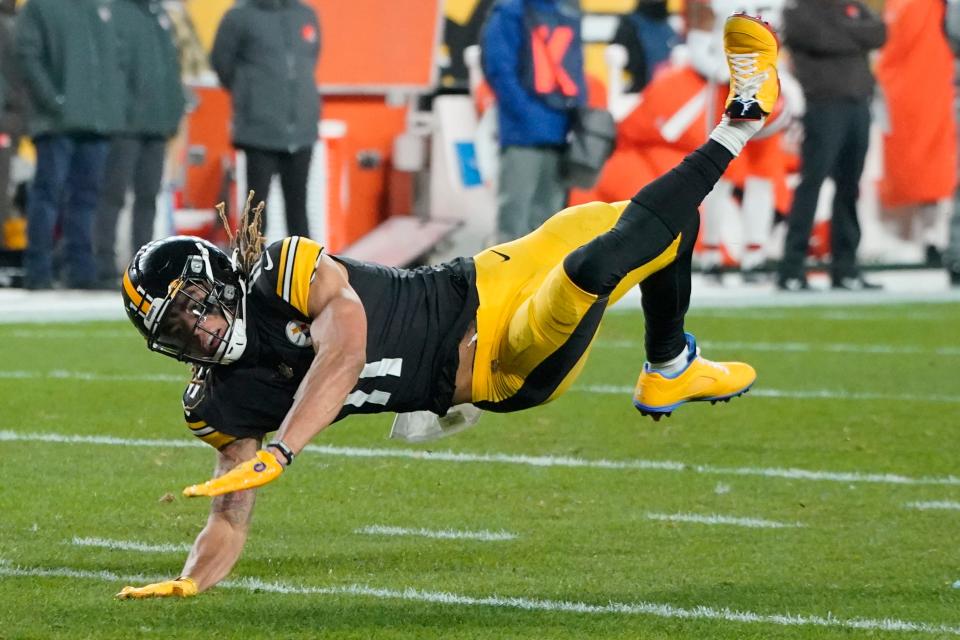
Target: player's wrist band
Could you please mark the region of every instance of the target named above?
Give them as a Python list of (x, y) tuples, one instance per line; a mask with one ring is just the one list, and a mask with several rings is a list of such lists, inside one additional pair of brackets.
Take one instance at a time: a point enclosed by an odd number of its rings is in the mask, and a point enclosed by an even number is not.
[(272, 447), (278, 450), (283, 455), (286, 460), (286, 466), (292, 465), (295, 455), (291, 449), (281, 440), (269, 442), (268, 447)]

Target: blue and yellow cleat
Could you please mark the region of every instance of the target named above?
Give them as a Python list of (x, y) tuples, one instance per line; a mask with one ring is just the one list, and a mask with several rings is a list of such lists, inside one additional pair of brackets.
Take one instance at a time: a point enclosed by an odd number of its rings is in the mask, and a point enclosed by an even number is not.
[(756, 372), (749, 364), (735, 362), (714, 362), (701, 357), (693, 335), (686, 333), (689, 359), (683, 371), (671, 377), (650, 368), (649, 363), (645, 364), (636, 386), (633, 398), (634, 406), (644, 415), (650, 415), (656, 422), (665, 415), (669, 417), (674, 410), (684, 403), (697, 401), (726, 402), (747, 392), (756, 380)]

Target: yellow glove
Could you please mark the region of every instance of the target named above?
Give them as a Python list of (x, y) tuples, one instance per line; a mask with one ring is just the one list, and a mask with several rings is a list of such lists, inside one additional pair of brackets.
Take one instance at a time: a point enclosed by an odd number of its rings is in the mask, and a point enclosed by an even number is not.
[(212, 497), (227, 493), (259, 487), (272, 481), (280, 475), (284, 469), (273, 454), (265, 450), (259, 450), (254, 458), (241, 463), (222, 476), (205, 482), (201, 484), (191, 485), (183, 490), (183, 495), (187, 497), (208, 496)]
[(187, 597), (194, 596), (199, 592), (196, 582), (187, 576), (175, 579), (147, 585), (142, 587), (125, 586), (115, 597), (119, 599), (142, 599), (156, 597)]

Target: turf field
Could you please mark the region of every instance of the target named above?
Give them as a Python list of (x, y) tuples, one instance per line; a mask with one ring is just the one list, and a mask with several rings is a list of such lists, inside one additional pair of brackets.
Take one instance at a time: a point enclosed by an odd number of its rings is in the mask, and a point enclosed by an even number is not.
[(178, 497), (181, 487), (209, 477), (215, 454), (186, 432), (178, 402), (187, 373), (183, 366), (146, 351), (132, 329), (122, 323), (0, 325), (0, 639), (17, 638), (350, 638), (940, 638), (960, 636), (960, 465), (958, 461), (960, 390), (960, 304), (693, 312), (688, 323), (709, 357), (748, 360), (760, 371), (755, 391), (728, 404), (687, 406), (659, 424), (638, 416), (629, 394), (642, 360), (642, 320), (637, 312), (613, 312), (604, 325), (590, 363), (574, 391), (552, 405), (512, 416), (487, 415), (474, 430), (421, 447), (387, 440), (390, 417), (353, 418), (326, 431), (281, 480), (261, 490), (248, 547), (228, 583), (189, 601), (113, 601), (120, 587), (178, 575), (188, 546), (206, 520), (207, 503)]

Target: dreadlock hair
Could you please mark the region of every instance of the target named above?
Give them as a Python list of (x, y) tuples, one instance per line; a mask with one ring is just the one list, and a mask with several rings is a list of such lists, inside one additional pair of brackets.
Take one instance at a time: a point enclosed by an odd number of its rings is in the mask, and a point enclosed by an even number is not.
[(235, 233), (231, 230), (226, 214), (225, 204), (221, 202), (216, 207), (220, 221), (224, 228), (231, 248), (237, 252), (237, 265), (245, 279), (248, 278), (253, 267), (262, 254), (266, 240), (261, 230), (262, 219), (265, 203), (262, 199), (258, 204), (254, 205), (255, 192), (251, 190), (248, 194), (245, 206)]

